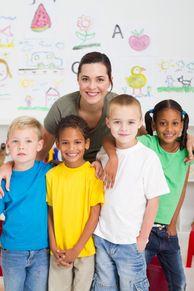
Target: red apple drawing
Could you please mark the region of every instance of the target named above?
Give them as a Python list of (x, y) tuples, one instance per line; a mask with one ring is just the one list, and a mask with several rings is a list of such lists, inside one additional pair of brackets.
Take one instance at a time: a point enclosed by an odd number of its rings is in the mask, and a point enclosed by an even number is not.
[(146, 49), (149, 46), (150, 42), (150, 37), (148, 35), (144, 34), (143, 35), (143, 30), (142, 30), (138, 33), (136, 30), (131, 33), (134, 34), (130, 36), (128, 42), (129, 40), (129, 44), (131, 48), (137, 51), (141, 51)]

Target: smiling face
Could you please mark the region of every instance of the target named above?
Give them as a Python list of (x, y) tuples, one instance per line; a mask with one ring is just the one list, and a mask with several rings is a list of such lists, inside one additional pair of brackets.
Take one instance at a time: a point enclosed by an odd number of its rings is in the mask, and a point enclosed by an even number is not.
[(66, 165), (71, 168), (79, 167), (80, 166), (85, 162), (83, 157), (85, 152), (85, 150), (89, 148), (89, 139), (85, 140), (85, 139), (82, 132), (79, 128), (75, 128), (69, 127), (62, 130), (61, 130), (58, 141), (56, 143), (58, 148), (61, 152), (61, 154)]
[(119, 148), (128, 148), (136, 144), (136, 138), (138, 130), (141, 127), (142, 123), (141, 117), (141, 113), (138, 106), (135, 104), (131, 105), (127, 105), (111, 104), (109, 111), (109, 116), (106, 121), (107, 121), (107, 125), (110, 129), (112, 134), (114, 137), (116, 141), (116, 146)]
[(82, 101), (84, 101), (88, 104), (94, 104), (104, 102), (104, 98), (106, 95), (111, 84), (109, 77), (107, 73), (107, 69), (105, 65), (101, 63), (89, 63), (91, 64), (86, 64), (82, 65), (81, 70), (78, 76), (78, 81), (80, 89), (80, 93)]
[(183, 122), (181, 119), (181, 115), (179, 111), (172, 109), (166, 109), (157, 113), (157, 117), (155, 123), (154, 121), (153, 128), (155, 129), (160, 140), (160, 145), (165, 148), (166, 146), (170, 146), (174, 147), (177, 143), (177, 139), (181, 134), (183, 127)]
[(7, 148), (9, 151), (11, 156), (14, 161), (14, 168), (17, 170), (26, 170), (32, 167), (36, 158), (37, 152), (39, 152), (42, 148), (43, 144), (43, 140), (42, 139), (40, 140), (37, 133), (36, 129), (27, 127), (29, 128), (18, 129), (14, 129), (14, 130), (10, 132), (7, 142)]

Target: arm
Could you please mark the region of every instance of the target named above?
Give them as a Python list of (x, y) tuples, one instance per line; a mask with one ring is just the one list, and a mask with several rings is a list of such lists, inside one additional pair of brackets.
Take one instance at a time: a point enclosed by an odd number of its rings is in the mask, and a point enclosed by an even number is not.
[(183, 203), (185, 197), (187, 184), (189, 175), (190, 167), (189, 167), (187, 172), (184, 184), (180, 198), (175, 211), (170, 223), (168, 226), (167, 231), (169, 235), (169, 236), (173, 236), (176, 235), (176, 225), (179, 213)]
[(109, 159), (105, 167), (104, 168), (103, 178), (105, 187), (108, 188), (112, 188), (114, 184), (118, 166), (118, 158), (116, 152), (116, 147), (114, 139), (112, 136), (108, 136), (104, 138), (103, 143), (103, 147), (107, 154), (109, 158)]
[(147, 134), (147, 133), (146, 129), (143, 125), (139, 128), (137, 136), (138, 135), (139, 136)]
[(187, 136), (187, 143), (186, 145), (188, 153), (188, 159), (187, 157), (186, 162), (190, 162), (190, 161), (194, 160), (194, 136), (189, 134)]
[(159, 201), (159, 197), (155, 197), (153, 198), (148, 200), (143, 219), (143, 221), (140, 232), (139, 236), (137, 238), (137, 242), (138, 250), (142, 252), (142, 250), (143, 252), (148, 241), (149, 235), (153, 225), (156, 215), (158, 209)]
[(10, 188), (10, 181), (12, 173), (12, 170), (14, 163), (15, 162), (11, 161), (9, 162), (8, 162), (4, 164), (0, 167), (0, 196), (3, 196), (4, 194), (4, 192), (1, 186), (1, 183), (2, 179), (5, 179), (6, 183), (5, 187), (8, 192)]
[(55, 141), (55, 136), (50, 133), (45, 129), (44, 128), (43, 137), (44, 143), (43, 148), (39, 153), (38, 151), (37, 158), (39, 160), (44, 160), (46, 157), (49, 151), (53, 145)]
[[(52, 252), (54, 256), (57, 261), (58, 264), (60, 264), (64, 257), (64, 251), (60, 251), (57, 247), (56, 242), (54, 230), (53, 212), (53, 208), (50, 206), (49, 205), (48, 212), (48, 221), (49, 239), (50, 249)], [(63, 264), (66, 265), (68, 264)]]
[(103, 179), (103, 168), (100, 160), (97, 159), (96, 161), (92, 162), (91, 166), (92, 165), (95, 169), (96, 175), (97, 178), (102, 179)]
[(81, 251), (84, 247), (88, 240), (90, 238), (94, 231), (98, 222), (98, 220), (100, 212), (100, 204), (96, 204), (98, 205), (91, 207), (90, 215), (88, 220), (82, 233), (79, 239), (73, 248), (66, 250), (65, 255), (65, 260), (63, 260), (67, 263), (72, 263), (77, 257)]
[[(114, 184), (117, 171), (118, 167), (118, 158), (117, 156), (115, 147), (116, 147), (114, 139), (112, 136), (106, 136), (103, 141), (103, 147), (107, 154), (109, 158), (109, 159), (105, 167), (104, 168), (103, 178), (105, 187), (108, 188), (112, 188)], [(138, 130), (138, 135), (148, 134), (144, 126), (140, 126), (142, 127)]]

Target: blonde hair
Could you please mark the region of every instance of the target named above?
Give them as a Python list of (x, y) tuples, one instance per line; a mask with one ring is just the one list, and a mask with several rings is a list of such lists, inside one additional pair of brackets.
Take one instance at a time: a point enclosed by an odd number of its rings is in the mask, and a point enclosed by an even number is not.
[(124, 94), (120, 94), (122, 95), (118, 95), (112, 99), (109, 103), (108, 108), (108, 114), (109, 116), (110, 109), (112, 105), (129, 106), (130, 106), (134, 105), (138, 107), (140, 114), (140, 118), (142, 118), (142, 112), (140, 102), (134, 97), (130, 95)]
[(7, 135), (7, 139), (9, 139), (10, 134), (15, 130), (19, 129), (22, 130), (22, 129), (31, 128), (35, 130), (37, 134), (39, 140), (43, 138), (43, 128), (40, 122), (36, 119), (32, 117), (28, 116), (21, 116), (13, 120), (9, 127)]

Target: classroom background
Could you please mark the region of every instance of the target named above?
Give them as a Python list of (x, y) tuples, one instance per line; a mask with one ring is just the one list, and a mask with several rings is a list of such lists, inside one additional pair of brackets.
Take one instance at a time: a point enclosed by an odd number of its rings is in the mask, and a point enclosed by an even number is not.
[[(194, 22), (194, 0), (173, 0), (167, 1), (157, 0), (137, 1), (127, 0), (114, 1), (108, 0), (84, 0), (80, 1), (48, 0), (20, 0), (16, 2), (9, 0), (0, 0), (0, 130), (0, 143), (5, 142), (7, 127), (12, 119), (20, 115), (30, 115), (36, 117), (42, 122), (49, 109), (57, 98), (78, 89), (76, 75), (80, 58), (89, 51), (98, 51), (106, 53), (111, 60), (113, 72), (113, 92), (131, 94), (138, 98), (142, 105), (143, 112), (153, 107), (155, 103), (163, 99), (176, 99), (190, 116), (190, 132), (194, 134), (194, 36), (193, 32)], [(179, 229), (181, 241), (185, 242), (183, 247), (185, 259), (186, 256), (188, 236), (194, 217), (194, 170), (192, 169), (187, 189), (187, 195), (179, 219)]]

